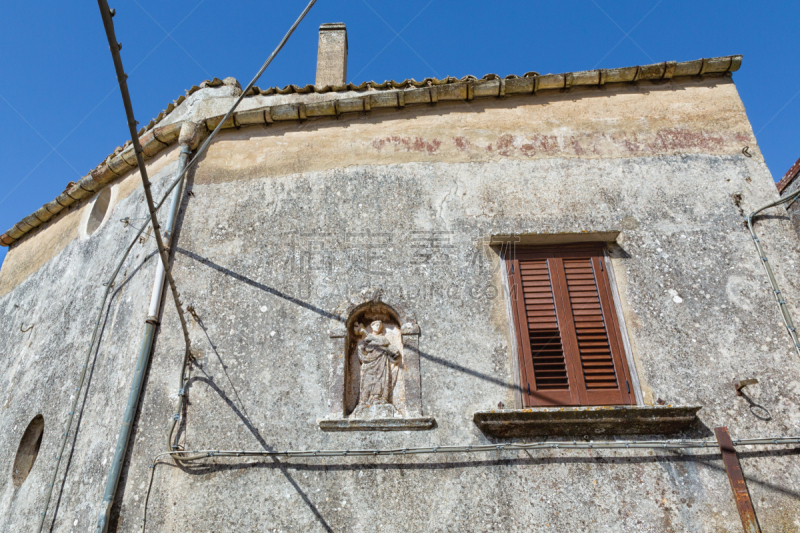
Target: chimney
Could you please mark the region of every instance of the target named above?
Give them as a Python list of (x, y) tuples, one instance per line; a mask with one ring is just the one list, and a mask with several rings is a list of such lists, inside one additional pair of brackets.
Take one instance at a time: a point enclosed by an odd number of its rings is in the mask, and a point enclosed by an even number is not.
[(334, 86), (346, 84), (348, 43), (345, 23), (329, 23), (320, 25), (316, 81), (315, 86), (321, 87), (329, 85)]

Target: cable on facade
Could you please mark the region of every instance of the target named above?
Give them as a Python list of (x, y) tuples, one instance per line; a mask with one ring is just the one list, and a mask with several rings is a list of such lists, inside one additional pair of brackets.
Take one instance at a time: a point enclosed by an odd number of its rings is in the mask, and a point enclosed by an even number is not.
[[(489, 444), (378, 449), (332, 450), (294, 450), (278, 451), (256, 450), (196, 450), (188, 452), (174, 451), (161, 453), (155, 456), (149, 468), (150, 472), (149, 480), (145, 495), (141, 532), (145, 531), (148, 505), (156, 467), (162, 457), (168, 456), (175, 458), (187, 452), (192, 455), (181, 457), (184, 462), (221, 457), (266, 457), (303, 458), (393, 456), (491, 452), (522, 451), (556, 449), (560, 450), (599, 449), (658, 449), (719, 448), (717, 439), (689, 440), (674, 439), (655, 441), (548, 441), (529, 443), (513, 443)], [(765, 437), (761, 438), (735, 439), (731, 442), (736, 446), (773, 445), (783, 445), (800, 444), (800, 437)]]
[[(108, 6), (107, 0), (97, 0), (117, 76), (135, 154), (149, 210), (157, 246), (164, 272), (170, 288), (181, 324), (185, 342), (184, 361), (182, 367), (183, 375), (191, 353), (191, 343), (186, 318), (184, 314), (180, 297), (169, 263), (169, 257), (161, 234), (142, 149), (135, 126), (137, 126), (127, 85), (127, 75), (124, 71), (120, 54), (121, 46), (117, 41), (112, 18), (115, 14)], [(138, 408), (144, 376), (150, 355), (141, 354), (127, 404), (124, 422), (121, 428), (104, 493), (102, 508), (98, 520), (97, 533), (105, 533), (108, 529), (113, 503), (132, 429), (133, 416)], [(286, 34), (278, 46), (263, 64), (259, 71), (206, 141), (192, 160), (183, 170), (167, 191), (168, 194), (180, 183), (188, 170), (233, 113), (242, 100), (288, 40), (290, 36), (317, 0), (311, 0), (307, 6)], [(175, 415), (173, 428), (180, 416)]]
[[(85, 382), (88, 364), (97, 339), (98, 330), (113, 283), (132, 249), (146, 228), (150, 225), (148, 220), (137, 232), (107, 282), (102, 285), (106, 287), (101, 301), (90, 342), (83, 364), (65, 429), (62, 435), (62, 439), (56, 459), (56, 464), (50, 482), (46, 489), (45, 500), (37, 532), (41, 533), (57, 479), (60, 463), (66, 447), (67, 437), (70, 432), (80, 395)], [(224, 123), (228, 120), (247, 93), (255, 84), (277, 54), (284, 46), (288, 39), (316, 1), (312, 0), (284, 37), (278, 46), (269, 57), (226, 115), (201, 146), (186, 167), (169, 186), (160, 201), (153, 207), (156, 212), (160, 209), (169, 197), (172, 191), (181, 181), (192, 166), (199, 160), (199, 156), (203, 154)]]
[[(169, 195), (173, 188), (180, 183), (185, 173), (196, 163), (226, 122), (229, 120), (240, 103), (249, 92), (286, 43), (297, 27), (317, 1), (311, 0), (280, 42), (261, 67), (254, 77), (242, 91), (234, 104), (199, 148), (196, 154), (174, 181), (166, 190), (165, 195)], [(167, 450), (171, 451), (177, 448), (177, 434), (173, 443), (172, 438), (179, 421), (184, 402), (186, 382), (187, 384), (186, 372), (191, 354), (186, 353), (182, 364), (178, 386), (179, 390), (176, 413), (172, 418), (167, 437)], [(182, 458), (179, 460), (190, 460)]]
[(746, 222), (760, 259), (771, 285), (774, 296), (777, 302), (785, 325), (794, 345), (796, 351), (800, 356), (800, 340), (790, 314), (786, 300), (779, 287), (770, 264), (763, 250), (760, 240), (754, 230), (754, 219), (757, 214), (769, 208), (788, 203), (787, 208), (800, 198), (800, 194), (795, 194), (770, 203), (754, 211), (747, 216)]
[[(621, 441), (548, 441), (528, 443), (509, 443), (451, 446), (444, 446), (379, 449), (318, 450), (294, 450), (278, 451), (256, 450), (198, 450), (187, 452), (177, 451), (163, 452), (155, 457), (154, 462), (167, 455), (174, 456), (186, 453), (192, 454), (198, 459), (182, 459), (186, 461), (195, 461), (201, 458), (226, 457), (253, 457), (257, 456), (270, 457), (302, 458), (309, 457), (336, 457), (381, 456), (482, 452), (547, 449), (662, 449), (719, 447), (717, 439), (690, 440), (669, 439), (654, 441), (639, 441), (635, 440)], [(781, 445), (800, 444), (800, 437), (785, 437), (734, 439), (733, 443), (740, 446), (751, 445)]]
[[(40, 521), (38, 529), (39, 533), (43, 530), (44, 522), (57, 478), (58, 472), (65, 448), (68, 436), (70, 432), (77, 406), (86, 377), (88, 365), (97, 340), (99, 328), (108, 298), (116, 278), (134, 245), (138, 242), (140, 236), (149, 225), (149, 220), (137, 232), (107, 282), (103, 284), (105, 288), (94, 326), (90, 342), (82, 367), (81, 372), (69, 413), (66, 427), (62, 434), (62, 439), (56, 459), (56, 464), (49, 484), (46, 490), (44, 507), (40, 517)], [(165, 196), (155, 209), (160, 208), (168, 196)]]

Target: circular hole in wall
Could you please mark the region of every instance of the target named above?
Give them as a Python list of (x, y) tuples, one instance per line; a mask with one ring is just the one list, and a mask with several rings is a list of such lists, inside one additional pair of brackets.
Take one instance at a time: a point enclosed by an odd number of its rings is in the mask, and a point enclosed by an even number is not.
[(98, 194), (95, 200), (87, 222), (86, 231), (87, 235), (91, 235), (99, 228), (103, 221), (109, 208), (111, 197), (111, 191), (110, 187), (106, 187)]
[(32, 419), (24, 432), (17, 451), (14, 462), (12, 476), (12, 482), (15, 487), (20, 487), (28, 476), (36, 460), (38, 454), (42, 439), (44, 424), (44, 420), (42, 415), (38, 415)]

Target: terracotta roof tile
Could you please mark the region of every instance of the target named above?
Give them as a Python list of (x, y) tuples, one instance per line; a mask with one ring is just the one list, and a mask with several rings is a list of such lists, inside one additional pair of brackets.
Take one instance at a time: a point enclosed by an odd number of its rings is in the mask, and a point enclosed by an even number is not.
[(791, 184), (800, 172), (800, 158), (794, 164), (787, 172), (783, 177), (776, 185), (780, 194), (782, 194), (787, 187)]
[[(375, 108), (401, 108), (407, 105), (519, 94), (532, 94), (542, 90), (664, 79), (675, 77), (725, 73), (739, 70), (743, 56), (737, 55), (675, 63), (670, 61), (649, 65), (542, 75), (530, 71), (522, 76), (488, 74), (479, 79), (475, 76), (436, 78), (417, 80), (351, 83), (338, 86), (290, 85), (265, 89), (254, 87), (247, 92), (246, 97), (277, 95), (343, 93), (341, 97), (324, 101), (300, 102), (268, 106), (236, 112), (222, 128), (228, 128), (290, 120), (305, 120), (310, 117), (337, 116), (344, 113), (369, 111)], [(52, 219), (137, 166), (131, 141), (127, 140), (89, 174), (45, 206)], [(242, 90), (235, 78), (213, 78), (190, 88), (138, 132), (147, 158), (151, 158), (171, 144), (177, 142), (182, 122), (158, 125), (186, 101), (189, 96), (203, 89), (227, 86)], [(46, 222), (39, 209), (39, 219), (31, 214), (0, 237), (0, 244), (7, 247)], [(210, 130), (216, 127), (224, 115), (204, 117), (205, 126)], [(779, 184), (791, 181), (800, 169), (799, 160), (791, 178), (784, 177)]]

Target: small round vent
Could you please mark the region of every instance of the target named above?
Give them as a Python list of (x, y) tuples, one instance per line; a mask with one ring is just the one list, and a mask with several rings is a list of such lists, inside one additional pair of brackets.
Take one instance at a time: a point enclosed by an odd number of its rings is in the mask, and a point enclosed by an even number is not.
[(18, 448), (14, 462), (12, 476), (12, 482), (15, 487), (20, 487), (28, 476), (36, 460), (42, 440), (44, 425), (44, 420), (42, 415), (37, 415), (32, 420), (24, 432)]

